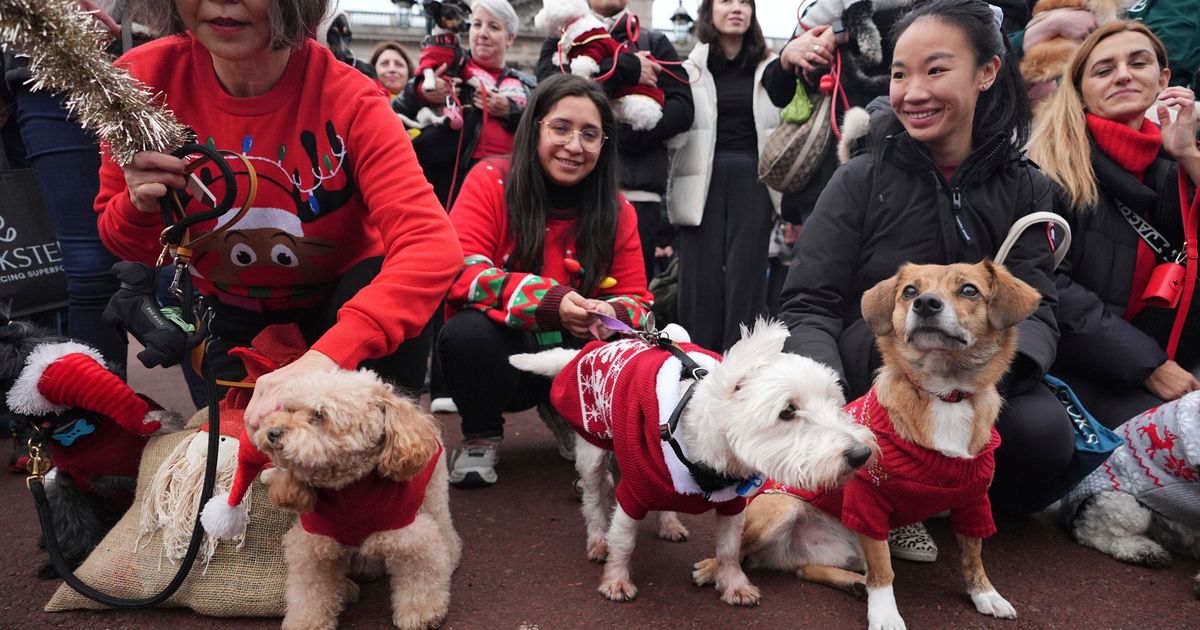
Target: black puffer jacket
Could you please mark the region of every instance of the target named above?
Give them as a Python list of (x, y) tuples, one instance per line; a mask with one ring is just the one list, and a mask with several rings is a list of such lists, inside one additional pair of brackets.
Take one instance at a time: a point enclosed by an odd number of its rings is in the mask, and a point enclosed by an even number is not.
[[(1146, 218), (1172, 245), (1181, 249), (1184, 241), (1178, 190), (1178, 164), (1161, 154), (1147, 170), (1143, 184), (1093, 145), (1092, 161), (1100, 187), (1101, 202), (1086, 211), (1062, 211), (1072, 225), (1073, 244), (1056, 277), (1060, 300), (1059, 321), (1062, 334), (1056, 369), (1064, 369), (1119, 389), (1139, 385), (1167, 359), (1165, 351), (1176, 311), (1159, 308), (1146, 308), (1131, 322), (1125, 320), (1140, 238), (1118, 210), (1114, 197)], [(1176, 354), (1177, 363), (1193, 368), (1200, 359), (1200, 305), (1192, 306)]]
[[(781, 315), (792, 332), (786, 349), (832, 366), (840, 372), (849, 397), (864, 394), (880, 361), (872, 333), (862, 318), (860, 302), (863, 292), (892, 275), (904, 262), (943, 264), (978, 261), (995, 253), (1015, 219), (1031, 212), (1053, 209), (1051, 185), (1042, 173), (1021, 159), (1002, 133), (984, 141), (966, 158), (948, 183), (923, 146), (901, 131), (882, 138), (870, 152), (856, 157), (836, 172), (820, 198), (801, 235), (796, 257), (783, 289)], [(1010, 373), (1008, 393), (1018, 393), (1036, 383), (1053, 362), (1058, 335), (1051, 252), (1044, 231), (1028, 229), (1010, 253), (1006, 265), (1016, 275), (1042, 293), (1043, 299), (1036, 313), (1020, 325), (1019, 356)]]

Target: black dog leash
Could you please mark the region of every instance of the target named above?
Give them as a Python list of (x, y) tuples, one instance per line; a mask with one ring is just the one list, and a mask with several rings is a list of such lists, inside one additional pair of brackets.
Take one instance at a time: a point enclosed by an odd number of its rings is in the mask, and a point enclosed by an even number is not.
[(680, 361), (683, 367), (683, 374), (691, 377), (693, 381), (679, 400), (667, 422), (659, 425), (660, 438), (670, 446), (680, 461), (687, 469), (698, 486), (707, 494), (732, 486), (741, 486), (750, 480), (743, 478), (721, 474), (705, 464), (690, 461), (684, 454), (681, 446), (673, 435), (678, 426), (683, 411), (690, 400), (699, 382), (708, 374), (708, 370), (698, 364), (677, 344), (664, 335), (659, 335), (655, 341), (658, 346), (667, 350)]
[[(43, 480), (50, 467), (49, 460), (41, 454), (47, 431), (40, 430), (29, 442), (30, 474), (27, 478), (27, 486), (32, 494), (50, 562), (65, 583), (82, 595), (105, 606), (117, 609), (135, 609), (155, 606), (169, 599), (182, 586), (194, 564), (205, 534), (200, 518), (201, 510), (214, 494), (220, 438), (219, 399), (216, 376), (213, 372), (208, 353), (209, 344), (205, 342), (200, 370), (208, 388), (207, 450), (203, 482), (192, 533), (186, 553), (172, 580), (157, 594), (141, 599), (118, 598), (100, 591), (83, 582), (68, 565), (64, 558), (56, 534)], [(188, 216), (176, 216), (176, 210), (183, 214), (178, 191), (170, 191), (160, 200), (164, 221), (167, 225), (162, 234), (165, 255), (168, 247), (179, 247), (190, 226), (222, 216), (231, 209), (237, 194), (236, 175), (221, 153), (207, 146), (191, 143), (172, 152), (177, 157), (201, 154), (214, 164), (225, 184), (224, 196), (211, 210)], [(184, 301), (186, 316), (191, 319), (191, 293), (186, 259), (181, 264), (177, 258), (175, 278), (171, 287)], [(251, 192), (242, 208), (243, 215), (253, 199), (254, 175), (251, 169)], [(210, 321), (213, 313), (209, 308), (201, 325), (205, 331), (211, 331)], [(191, 244), (210, 237), (213, 232), (194, 239)], [(212, 341), (211, 332), (206, 332), (205, 341)]]

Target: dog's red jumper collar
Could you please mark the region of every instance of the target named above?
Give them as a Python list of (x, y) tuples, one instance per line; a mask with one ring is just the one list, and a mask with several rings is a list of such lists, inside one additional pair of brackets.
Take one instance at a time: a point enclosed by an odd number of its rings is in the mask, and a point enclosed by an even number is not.
[(910, 383), (919, 390), (929, 395), (934, 396), (943, 401), (949, 403), (956, 403), (961, 402), (973, 396), (975, 393), (960, 389), (955, 389), (947, 394), (933, 392), (927, 389), (907, 374), (904, 374)]

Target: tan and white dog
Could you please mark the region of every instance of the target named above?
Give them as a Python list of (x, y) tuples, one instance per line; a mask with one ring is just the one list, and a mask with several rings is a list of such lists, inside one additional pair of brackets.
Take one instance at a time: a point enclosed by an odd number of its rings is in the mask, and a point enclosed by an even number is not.
[[(981, 560), (981, 539), (995, 531), (986, 494), (994, 468), (994, 450), (1000, 439), (993, 426), (1002, 404), (996, 385), (1016, 353), (1016, 325), (1034, 312), (1040, 300), (1038, 292), (997, 264), (985, 260), (977, 264), (903, 266), (897, 274), (867, 291), (862, 298), (863, 316), (876, 335), (883, 362), (871, 392), (847, 406), (856, 421), (872, 428), (879, 450), (876, 459), (852, 475), (841, 490), (814, 492), (778, 484), (750, 502), (743, 534), (742, 555), (748, 565), (792, 571), (799, 577), (868, 596), (868, 624), (872, 630), (905, 628), (892, 589), (893, 575), (887, 540), (887, 530), (921, 520), (948, 509), (961, 548), (962, 566), (968, 593), (979, 612), (1001, 618), (1015, 618), (1015, 610), (988, 581)], [(717, 570), (712, 559), (697, 564), (697, 573), (711, 575)]]

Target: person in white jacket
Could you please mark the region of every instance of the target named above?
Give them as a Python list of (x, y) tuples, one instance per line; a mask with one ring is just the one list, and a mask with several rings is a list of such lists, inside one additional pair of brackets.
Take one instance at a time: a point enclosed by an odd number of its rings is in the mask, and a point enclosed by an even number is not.
[(679, 321), (697, 344), (718, 352), (728, 348), (740, 337), (739, 326), (766, 312), (769, 239), (781, 197), (757, 180), (757, 160), (763, 146), (779, 122), (779, 111), (793, 97), (797, 78), (779, 69), (767, 47), (757, 20), (754, 0), (704, 0), (699, 9), (696, 34), (699, 40), (687, 63), (695, 109), (694, 119), (672, 161), (668, 209), (673, 224), (679, 226)]

